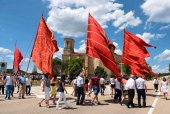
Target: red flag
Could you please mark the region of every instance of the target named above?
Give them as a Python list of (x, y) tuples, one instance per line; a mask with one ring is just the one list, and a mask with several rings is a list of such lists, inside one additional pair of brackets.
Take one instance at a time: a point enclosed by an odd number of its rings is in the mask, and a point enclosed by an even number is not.
[(86, 46), (86, 54), (92, 57), (94, 57), (100, 59), (105, 66), (113, 72), (115, 73), (115, 75), (119, 78), (117, 79), (121, 79), (120, 71), (119, 71), (117, 67), (117, 63), (116, 63), (113, 55), (111, 51), (115, 49), (115, 47), (109, 40), (106, 35), (104, 31), (98, 22), (89, 14), (88, 23), (87, 39)]
[(147, 71), (149, 73), (154, 74), (148, 67), (148, 65), (145, 60), (145, 58), (150, 56), (150, 55), (146, 48), (145, 47), (145, 46), (149, 47), (153, 47), (156, 48), (156, 47), (149, 44), (148, 44), (140, 38), (129, 32), (125, 30), (124, 33), (124, 43), (123, 50), (122, 61), (124, 64), (128, 64), (129, 65), (131, 69), (131, 73), (135, 75), (144, 75), (144, 71)]
[(20, 66), (19, 65), (23, 58), (23, 57), (19, 49), (17, 48), (15, 48), (14, 55), (14, 61), (13, 66), (15, 67), (16, 71), (16, 72), (20, 71)]
[(53, 54), (57, 51), (59, 50), (57, 45), (57, 41), (56, 41), (53, 33), (48, 27), (44, 19), (42, 18), (44, 17), (41, 17), (38, 29), (35, 40), (34, 45), (32, 51), (31, 57), (33, 61), (40, 70), (44, 73), (49, 73), (52, 78), (53, 74), (53, 70), (52, 66)]

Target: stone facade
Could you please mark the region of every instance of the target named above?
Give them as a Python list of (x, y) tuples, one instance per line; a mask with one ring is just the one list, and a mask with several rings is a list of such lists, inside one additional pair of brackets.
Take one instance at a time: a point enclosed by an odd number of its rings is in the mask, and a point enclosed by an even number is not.
[[(78, 53), (74, 52), (74, 39), (70, 38), (65, 38), (64, 41), (64, 47), (62, 57), (63, 60), (69, 60), (76, 57), (81, 58), (83, 58), (85, 63), (84, 62), (84, 66), (86, 70), (87, 75), (90, 76), (94, 74), (94, 70), (95, 70), (97, 66), (103, 67), (109, 76), (112, 75), (112, 72), (104, 66), (100, 60), (96, 58), (93, 58), (88, 56), (84, 53)], [(116, 62), (118, 65), (119, 69), (121, 69), (120, 65), (119, 64), (120, 62), (121, 64), (121, 55), (118, 55), (114, 53), (113, 54), (115, 58)]]

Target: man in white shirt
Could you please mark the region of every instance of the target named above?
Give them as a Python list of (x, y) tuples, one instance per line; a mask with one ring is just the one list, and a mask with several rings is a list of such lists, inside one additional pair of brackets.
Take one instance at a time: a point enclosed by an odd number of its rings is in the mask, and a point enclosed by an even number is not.
[(145, 81), (142, 77), (143, 76), (139, 76), (137, 80), (136, 78), (136, 85), (138, 97), (138, 105), (140, 109), (141, 107), (141, 96), (143, 100), (143, 107), (146, 107), (146, 95), (145, 90), (147, 93), (147, 89)]
[(10, 96), (12, 90), (12, 86), (14, 82), (13, 81), (13, 80), (10, 75), (7, 75), (5, 80), (6, 90), (6, 95), (5, 100), (6, 98), (11, 99)]
[(119, 80), (116, 78), (115, 81), (115, 92), (114, 101), (115, 103), (119, 102), (120, 104), (121, 100), (122, 93), (121, 90), (122, 86)]
[(85, 97), (84, 88), (84, 74), (82, 71), (77, 78), (76, 85), (77, 83), (77, 101), (76, 105), (82, 105), (84, 101)]
[(100, 79), (100, 85), (101, 91), (101, 95), (104, 95), (105, 85), (105, 80), (102, 76)]
[(156, 76), (153, 82), (155, 90), (156, 93), (158, 90), (159, 81), (157, 77)]
[(126, 88), (128, 91), (128, 101), (127, 106), (129, 109), (130, 104), (133, 108), (134, 107), (133, 98), (134, 100), (135, 92), (135, 82), (134, 78), (135, 78), (132, 74), (128, 80), (127, 80), (126, 84)]
[(32, 81), (29, 75), (27, 73), (26, 78), (26, 94), (29, 95), (30, 95), (31, 88), (32, 84)]

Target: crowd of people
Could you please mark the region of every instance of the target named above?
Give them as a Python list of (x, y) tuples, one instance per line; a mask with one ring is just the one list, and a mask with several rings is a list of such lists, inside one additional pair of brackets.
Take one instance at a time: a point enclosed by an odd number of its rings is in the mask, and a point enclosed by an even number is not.
[(13, 73), (8, 74), (4, 73), (0, 73), (0, 91), (2, 90), (2, 93), (0, 92), (0, 94), (6, 94), (5, 99), (9, 99), (10, 100), (13, 95), (15, 88), (17, 89), (18, 97), (20, 99), (22, 98), (23, 99), (25, 98), (25, 94), (28, 95), (32, 95), (30, 94), (32, 83), (32, 81), (29, 75), (30, 74), (18, 73), (16, 74), (12, 72)]
[[(118, 79), (111, 76), (109, 81), (110, 95), (113, 100), (114, 103), (120, 103), (121, 106), (124, 102), (129, 109), (130, 108), (135, 107), (133, 100), (135, 95), (135, 91), (137, 93), (138, 105), (139, 108), (144, 107), (146, 107), (146, 96), (147, 88), (145, 80), (142, 76), (124, 75), (121, 81)], [(92, 98), (90, 103), (93, 105), (100, 105), (101, 103), (98, 94), (101, 93), (101, 96), (105, 96), (106, 82), (104, 78), (97, 73), (96, 73), (91, 77), (89, 78), (85, 77), (85, 75), (83, 71), (79, 74), (80, 75), (74, 77), (71, 83), (72, 87), (73, 87), (73, 91), (71, 95), (76, 98), (76, 105), (84, 105), (85, 103), (86, 95)], [(50, 103), (49, 102), (51, 98), (52, 100), (54, 105), (56, 105), (56, 109), (60, 110), (61, 108), (60, 103), (63, 99), (65, 108), (69, 108), (70, 106), (68, 102), (67, 103), (66, 94), (68, 93), (65, 87), (65, 76), (61, 76), (61, 77), (60, 81), (55, 74), (51, 80), (50, 77), (49, 73), (45, 74), (44, 75), (41, 81), (41, 83), (42, 90), (45, 94), (44, 93), (44, 98), (37, 104), (41, 107), (43, 102), (48, 106), (46, 107), (50, 107)], [(18, 73), (16, 74), (13, 73), (9, 74), (1, 73), (0, 78), (0, 94), (6, 94), (5, 99), (12, 99), (10, 98), (13, 97), (14, 90), (16, 87), (17, 91), (19, 100), (20, 98), (24, 99), (25, 98), (25, 94), (27, 95), (31, 95), (30, 90), (31, 92), (32, 81), (29, 75), (29, 74)], [(167, 99), (168, 91), (168, 82), (166, 78), (164, 77), (160, 85), (160, 90), (163, 94), (165, 98), (166, 99)], [(160, 80), (156, 77), (153, 82), (154, 87), (156, 92), (158, 91), (159, 85)], [(56, 96), (58, 93), (58, 99), (56, 102)], [(127, 99), (127, 100), (126, 104), (123, 100)], [(141, 104), (141, 97), (143, 101)], [(95, 95), (90, 95), (93, 93)]]

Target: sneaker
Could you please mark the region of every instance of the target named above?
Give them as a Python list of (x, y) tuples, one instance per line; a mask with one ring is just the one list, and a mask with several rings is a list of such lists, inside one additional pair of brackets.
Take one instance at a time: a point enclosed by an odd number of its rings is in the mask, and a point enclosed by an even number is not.
[(58, 107), (60, 108), (56, 108), (57, 110), (61, 110), (63, 108)]

